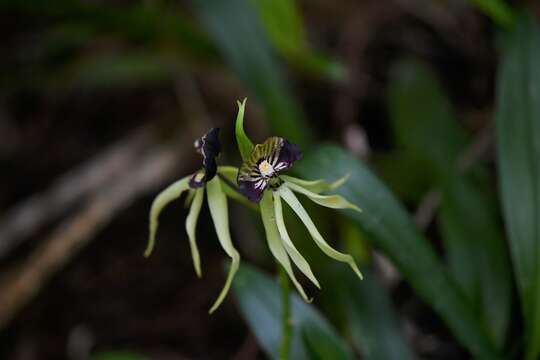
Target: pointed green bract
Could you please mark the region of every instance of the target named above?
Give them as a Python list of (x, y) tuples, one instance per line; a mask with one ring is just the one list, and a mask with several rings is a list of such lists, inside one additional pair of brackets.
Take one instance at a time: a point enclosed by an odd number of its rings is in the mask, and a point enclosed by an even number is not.
[(297, 281), (292, 268), (286, 251), (281, 241), (281, 239), (274, 214), (274, 208), (272, 203), (273, 201), (271, 192), (266, 191), (260, 203), (261, 214), (268, 244), (272, 254), (285, 270), (300, 294), (306, 302), (311, 302), (313, 299), (308, 298), (299, 282)]
[(328, 256), (338, 261), (348, 263), (353, 270), (360, 279), (362, 279), (362, 275), (351, 255), (345, 254), (338, 251), (331, 247), (324, 239), (317, 229), (312, 220), (292, 191), (286, 186), (281, 186), (278, 191), (282, 197), (288, 204), (302, 221), (312, 237), (321, 250)]
[(164, 207), (174, 200), (180, 197), (183, 192), (189, 189), (189, 176), (177, 181), (172, 184), (156, 196), (151, 206), (149, 230), (150, 231), (148, 243), (144, 255), (146, 257), (150, 256), (153, 250), (155, 243), (156, 232), (157, 232), (159, 221), (159, 216)]
[(194, 193), (189, 213), (186, 219), (186, 229), (189, 239), (191, 252), (194, 266), (197, 276), (201, 277), (202, 273), (201, 270), (199, 253), (196, 241), (196, 234), (195, 236), (197, 222), (198, 218), (201, 208), (204, 195), (204, 188), (200, 188), (192, 192)]
[(306, 180), (286, 175), (281, 175), (280, 177), (287, 182), (295, 184), (300, 186), (310, 191), (318, 194), (322, 192), (332, 191), (338, 188), (344, 184), (350, 177), (349, 173), (341, 178), (331, 183), (329, 183), (322, 179), (318, 180)]
[(320, 284), (312, 272), (310, 266), (303, 256), (301, 255), (292, 242), (289, 236), (284, 222), (283, 215), (281, 200), (279, 193), (273, 191), (275, 217), (278, 230), (284, 245), (285, 249), (293, 262), (300, 270), (303, 274), (307, 277), (320, 289)]
[(237, 101), (238, 107), (238, 114), (236, 119), (235, 130), (238, 147), (243, 160), (247, 159), (251, 153), (254, 147), (253, 143), (251, 141), (247, 136), (244, 130), (244, 126), (243, 125), (244, 121), (245, 105), (247, 99), (245, 99), (241, 102)]
[(293, 183), (289, 183), (285, 182), (284, 186), (285, 186), (296, 192), (300, 193), (306, 196), (318, 204), (329, 208), (340, 209), (351, 209), (356, 211), (361, 212), (361, 209), (357, 206), (347, 201), (346, 199), (339, 195), (320, 195), (310, 191), (301, 186), (297, 185)]
[(207, 183), (207, 195), (210, 212), (220, 244), (229, 257), (231, 257), (232, 261), (226, 281), (225, 285), (214, 304), (208, 313), (213, 313), (221, 304), (227, 294), (235, 274), (238, 269), (240, 261), (240, 257), (238, 252), (233, 246), (230, 234), (229, 226), (227, 201), (226, 196), (222, 190), (222, 186), (220, 178), (216, 177)]

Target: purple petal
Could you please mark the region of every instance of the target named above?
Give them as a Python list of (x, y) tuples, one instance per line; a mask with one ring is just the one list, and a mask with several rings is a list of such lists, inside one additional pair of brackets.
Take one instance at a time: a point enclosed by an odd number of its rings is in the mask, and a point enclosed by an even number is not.
[(262, 198), (264, 191), (267, 187), (266, 181), (262, 187), (256, 187), (257, 182), (249, 181), (238, 181), (239, 188), (238, 186), (239, 191), (251, 201), (259, 203)]
[(216, 158), (220, 153), (219, 128), (211, 128), (206, 134), (199, 139), (195, 141), (194, 145), (197, 152), (203, 156), (203, 170), (200, 171), (194, 174), (190, 180), (190, 186), (193, 188), (198, 188), (204, 186), (205, 183), (213, 179), (217, 172), (217, 165)]
[(302, 154), (299, 146), (295, 144), (290, 143), (288, 140), (284, 139), (283, 145), (280, 152), (278, 160), (278, 164), (284, 163), (286, 166), (279, 171), (287, 170), (292, 167), (294, 162), (298, 160), (302, 159)]

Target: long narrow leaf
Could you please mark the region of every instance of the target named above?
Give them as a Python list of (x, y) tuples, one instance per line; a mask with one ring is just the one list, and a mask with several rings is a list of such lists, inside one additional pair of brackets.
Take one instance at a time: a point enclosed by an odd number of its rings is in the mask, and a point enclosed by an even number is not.
[[(239, 303), (240, 311), (262, 347), (271, 359), (278, 359), (280, 343), (282, 336), (282, 307), (280, 287), (277, 283), (253, 267), (246, 265), (241, 265), (238, 275), (233, 287)], [(306, 303), (294, 294), (291, 294), (292, 333), (290, 359), (299, 360), (324, 359), (340, 360), (353, 359), (352, 355), (344, 340), (340, 337), (324, 317), (318, 312), (314, 306)]]
[(282, 136), (286, 136), (289, 140), (306, 148), (310, 141), (311, 134), (299, 107), (293, 99), (285, 81), (282, 71), (276, 60), (265, 32), (255, 11), (247, 0), (198, 0), (194, 2), (195, 9), (217, 47), (225, 59), (241, 79), (255, 94), (258, 99), (263, 105), (269, 120), (275, 133)]
[[(434, 75), (423, 65), (417, 62), (407, 61), (398, 64), (394, 72), (394, 80), (390, 88), (389, 104), (396, 135), (400, 145), (400, 151), (407, 154), (410, 158), (416, 158), (421, 166), (416, 172), (429, 179), (426, 185), (439, 190), (442, 194), (442, 211), (440, 217), (443, 227), (444, 243), (451, 272), (456, 280), (482, 317), (498, 347), (502, 349), (505, 344), (505, 336), (511, 313), (512, 298), (510, 268), (504, 241), (497, 226), (497, 219), (479, 188), (472, 182), (472, 178), (459, 173), (458, 161), (460, 156), (465, 150), (467, 139), (465, 132), (453, 113), (450, 103)], [(422, 102), (422, 110), (418, 111), (418, 102)]]
[(297, 170), (306, 177), (318, 178), (333, 174), (351, 173), (351, 179), (336, 191), (355, 203), (362, 204), (363, 213), (344, 211), (344, 214), (360, 225), (374, 245), (387, 254), (418, 293), (444, 320), (453, 333), (474, 356), (489, 359), (497, 359), (501, 358), (484, 327), (480, 318), (469, 301), (464, 296), (424, 237), (418, 232), (407, 213), (380, 181), (359, 161), (338, 147), (324, 146), (300, 163)]
[(497, 126), (500, 187), (506, 225), (512, 253), (514, 267), (520, 293), (525, 327), (526, 358), (530, 360), (537, 359), (540, 353), (540, 65), (540, 29), (534, 17), (523, 16), (518, 19), (516, 29), (507, 37), (500, 68), (497, 104)]

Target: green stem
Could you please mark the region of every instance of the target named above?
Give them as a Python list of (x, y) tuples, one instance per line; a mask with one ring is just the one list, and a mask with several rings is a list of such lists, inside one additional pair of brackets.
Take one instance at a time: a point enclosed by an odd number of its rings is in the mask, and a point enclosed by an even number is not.
[(282, 266), (278, 266), (279, 268), (279, 272), (280, 284), (282, 292), (282, 336), (280, 348), (280, 353), (279, 360), (288, 360), (289, 356), (291, 339), (292, 327), (291, 309), (290, 298), (290, 285), (288, 276), (286, 272)]

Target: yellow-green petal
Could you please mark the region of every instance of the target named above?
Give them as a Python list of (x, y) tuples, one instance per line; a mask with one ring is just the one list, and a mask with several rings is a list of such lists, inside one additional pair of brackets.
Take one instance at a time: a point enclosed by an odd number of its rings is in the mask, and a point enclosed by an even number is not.
[(318, 204), (329, 208), (340, 209), (351, 209), (356, 211), (361, 212), (361, 209), (357, 206), (349, 202), (341, 196), (337, 195), (323, 195), (317, 194), (308, 190), (303, 187), (293, 183), (286, 182), (281, 186), (285, 186), (296, 192), (300, 193), (306, 196)]
[(350, 266), (360, 279), (362, 279), (362, 275), (351, 255), (342, 253), (331, 247), (324, 239), (317, 229), (314, 223), (292, 191), (286, 186), (281, 186), (278, 190), (281, 196), (288, 204), (303, 222), (314, 240), (321, 250), (328, 256), (338, 261), (347, 263)]
[(197, 190), (191, 189), (189, 189), (188, 194), (185, 199), (184, 206), (186, 208), (190, 207), (191, 204), (195, 195), (196, 191)]
[(227, 200), (225, 194), (222, 190), (221, 180), (217, 177), (216, 177), (207, 183), (207, 195), (210, 212), (220, 244), (227, 254), (232, 260), (227, 277), (226, 282), (222, 290), (217, 299), (209, 311), (209, 313), (213, 313), (220, 305), (222, 303), (228, 292), (233, 279), (238, 269), (240, 261), (240, 256), (238, 252), (234, 247), (232, 243), (229, 226)]
[(189, 188), (189, 176), (175, 182), (167, 187), (167, 188), (157, 195), (152, 204), (150, 212), (149, 237), (148, 244), (143, 256), (147, 257), (150, 256), (153, 250), (155, 243), (155, 239), (159, 222), (159, 216), (162, 210), (171, 202), (181, 196), (181, 194)]
[(281, 175), (280, 177), (287, 182), (296, 184), (308, 190), (317, 194), (323, 192), (332, 191), (338, 188), (344, 184), (350, 177), (350, 173), (331, 183), (329, 183), (324, 180), (306, 180), (286, 175)]
[(296, 248), (290, 238), (288, 233), (284, 222), (283, 215), (281, 200), (280, 196), (278, 192), (273, 192), (274, 200), (274, 210), (277, 227), (285, 248), (289, 256), (293, 262), (300, 270), (303, 274), (307, 277), (320, 289), (320, 284), (312, 272), (309, 264)]
[(298, 291), (306, 302), (311, 302), (313, 299), (308, 298), (302, 287), (295, 276), (286, 251), (283, 245), (278, 229), (274, 213), (273, 201), (271, 192), (266, 191), (260, 203), (261, 214), (268, 244), (272, 254), (285, 270)]
[(199, 214), (201, 209), (204, 196), (204, 188), (200, 188), (194, 191), (194, 193), (189, 213), (186, 219), (186, 231), (188, 235), (193, 263), (197, 276), (201, 277), (202, 273), (201, 271), (199, 250), (198, 249), (196, 241), (196, 227)]

